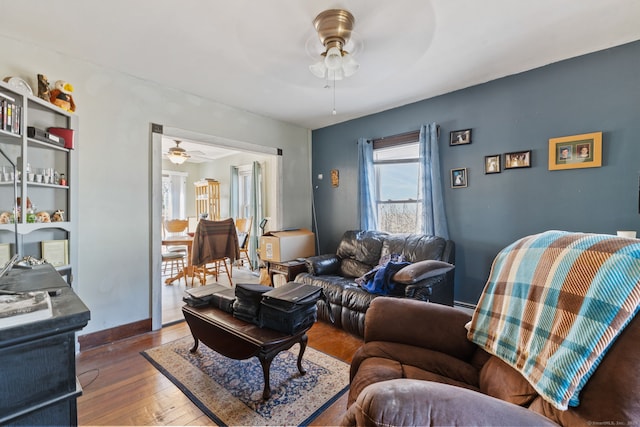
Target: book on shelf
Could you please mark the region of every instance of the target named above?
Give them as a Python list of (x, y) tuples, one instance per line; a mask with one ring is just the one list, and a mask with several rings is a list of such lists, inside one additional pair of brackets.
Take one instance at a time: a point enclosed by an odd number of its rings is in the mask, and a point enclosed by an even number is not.
[(51, 301), (48, 292), (39, 292), (26, 292), (11, 294), (0, 294), (0, 329), (11, 327), (49, 318), (53, 316)]
[(22, 107), (14, 103), (7, 96), (0, 96), (0, 129), (16, 134), (20, 134), (21, 124)]

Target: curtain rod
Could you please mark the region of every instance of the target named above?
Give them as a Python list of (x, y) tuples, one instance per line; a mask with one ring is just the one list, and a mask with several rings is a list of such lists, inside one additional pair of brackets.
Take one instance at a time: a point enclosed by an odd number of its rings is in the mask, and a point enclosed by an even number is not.
[[(375, 138), (371, 140), (374, 145), (390, 146), (400, 144), (418, 141), (419, 137), (420, 130), (417, 130), (384, 137)], [(437, 131), (438, 137), (440, 134), (440, 127), (441, 126), (437, 125)]]

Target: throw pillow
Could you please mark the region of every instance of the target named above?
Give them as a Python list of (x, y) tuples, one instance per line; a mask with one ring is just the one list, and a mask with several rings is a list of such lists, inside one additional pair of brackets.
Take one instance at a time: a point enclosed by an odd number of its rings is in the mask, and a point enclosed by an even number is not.
[(409, 265), (403, 268), (393, 276), (393, 281), (405, 284), (412, 284), (428, 278), (443, 274), (453, 269), (454, 265), (442, 261), (432, 260), (424, 260)]

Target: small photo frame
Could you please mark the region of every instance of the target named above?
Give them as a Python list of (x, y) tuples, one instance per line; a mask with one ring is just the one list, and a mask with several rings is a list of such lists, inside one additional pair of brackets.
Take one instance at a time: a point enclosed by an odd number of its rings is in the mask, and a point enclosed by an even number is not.
[(467, 174), (467, 168), (459, 168), (455, 169), (451, 169), (450, 173), (451, 179), (451, 188), (462, 188), (467, 187), (467, 181), (468, 183)]
[(594, 132), (596, 133), (583, 134), (549, 139), (549, 170), (555, 170), (596, 167), (601, 167), (602, 163), (602, 132)]
[(507, 153), (504, 154), (504, 169), (529, 168), (531, 167), (531, 150), (526, 150), (528, 151), (523, 151)]
[(501, 172), (501, 157), (500, 153), (495, 155), (491, 155), (485, 156), (484, 161), (484, 168), (485, 174), (492, 174)]
[(450, 132), (450, 146), (470, 144), (472, 141), (472, 132), (470, 128), (465, 130), (458, 130)]

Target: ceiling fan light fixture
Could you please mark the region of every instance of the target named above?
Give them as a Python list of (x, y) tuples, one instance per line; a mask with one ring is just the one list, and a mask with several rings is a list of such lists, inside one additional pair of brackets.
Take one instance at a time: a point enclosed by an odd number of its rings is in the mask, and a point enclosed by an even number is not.
[(342, 69), (346, 78), (356, 73), (359, 68), (359, 64), (352, 58), (354, 57), (343, 50), (342, 65)]
[(341, 50), (337, 47), (331, 47), (327, 52), (325, 57), (324, 62), (328, 70), (334, 70), (341, 69), (343, 62), (342, 54)]
[(176, 147), (171, 147), (168, 151), (167, 156), (170, 161), (175, 164), (179, 165), (184, 163), (190, 157), (183, 148), (179, 147), (180, 141), (176, 141)]
[(321, 60), (309, 66), (309, 68), (312, 74), (319, 78), (325, 78), (326, 76), (327, 69), (325, 65), (324, 60)]
[(309, 67), (310, 71), (317, 77), (322, 78), (327, 78), (331, 80), (338, 80), (352, 75), (358, 70), (359, 66), (357, 62), (343, 48), (348, 42), (351, 36), (355, 19), (351, 13), (342, 9), (331, 9), (320, 13), (314, 20), (313, 23), (319, 38), (325, 50), (321, 55), (324, 58)]

